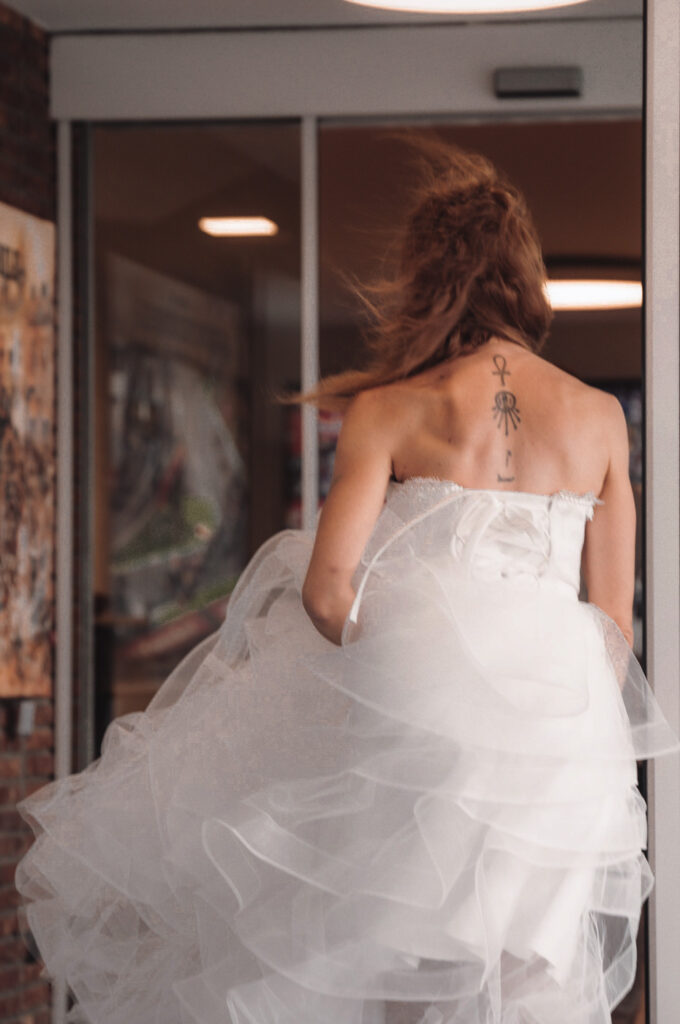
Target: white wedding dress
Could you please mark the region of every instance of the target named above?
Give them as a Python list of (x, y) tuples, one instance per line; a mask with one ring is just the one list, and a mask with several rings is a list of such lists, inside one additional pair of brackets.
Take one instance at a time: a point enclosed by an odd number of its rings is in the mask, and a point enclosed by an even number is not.
[(221, 628), (184, 658), (143, 713), (128, 715), (110, 724), (101, 759), (83, 773), (52, 783), (19, 805), (37, 836), (17, 871), (17, 885), (28, 904), (28, 921), (50, 974), (65, 975), (77, 1002), (69, 1019), (99, 1024), (372, 1024), (394, 1020), (426, 1024), (610, 1024), (610, 1012), (634, 982), (639, 911), (654, 882), (645, 857), (646, 807), (637, 787), (636, 760), (674, 751), (680, 746), (617, 626), (595, 606), (578, 600), (580, 559), (586, 521), (598, 513), (594, 495), (476, 490), (429, 477), (392, 485), (356, 575), (357, 597), (338, 647), (316, 633), (302, 607), (300, 593), (313, 542), (313, 532), (285, 530), (263, 544), (242, 575)]

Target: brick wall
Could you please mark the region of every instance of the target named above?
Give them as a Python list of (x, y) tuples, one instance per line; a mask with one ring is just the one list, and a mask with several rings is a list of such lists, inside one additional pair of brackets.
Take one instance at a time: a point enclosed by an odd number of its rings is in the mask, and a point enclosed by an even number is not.
[(19, 898), (13, 883), (16, 862), (26, 848), (28, 841), (28, 831), (21, 821), (14, 806), (17, 801), (45, 783), (52, 776), (53, 710), (51, 700), (35, 701), (35, 728), (29, 736), (11, 735), (15, 732), (12, 721), (14, 708), (8, 705), (0, 706), (0, 1020), (5, 1024), (48, 1024), (50, 995), (49, 984), (40, 978), (41, 965), (34, 961), (20, 935), (17, 914)]
[[(49, 780), (53, 772), (53, 709), (51, 700), (35, 700), (34, 729), (29, 735), (17, 735), (16, 704), (0, 701), (0, 1020), (5, 1024), (48, 1024), (50, 995), (48, 983), (39, 977), (41, 968), (31, 957), (19, 933), (18, 898), (13, 882), (16, 863), (29, 842), (29, 834), (14, 808), (16, 802)], [(42, 218), (54, 220), (56, 199), (54, 126), (50, 123), (48, 113), (48, 47), (46, 33), (0, 3), (0, 200)]]
[(42, 218), (54, 220), (56, 201), (55, 174), (55, 129), (48, 116), (48, 38), (41, 29), (3, 5), (0, 0), (0, 200)]

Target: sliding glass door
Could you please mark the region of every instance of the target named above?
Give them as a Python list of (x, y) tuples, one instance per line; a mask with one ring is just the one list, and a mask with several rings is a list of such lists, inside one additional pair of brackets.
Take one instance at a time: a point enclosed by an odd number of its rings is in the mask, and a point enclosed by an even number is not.
[(298, 121), (225, 124), (155, 124), (96, 126), (92, 132), (95, 346), (94, 596), (98, 642), (96, 696), (98, 740), (110, 717), (144, 707), (174, 663), (223, 619), (230, 591), (250, 554), (268, 536), (296, 519), (299, 509), (300, 449), (289, 411), (275, 400), (278, 393), (299, 384), (300, 293), (300, 133)]
[[(643, 616), (644, 576), (638, 572), (636, 646), (639, 652), (646, 632), (650, 675), (666, 711), (677, 720), (677, 288), (677, 208), (667, 209), (666, 183), (677, 180), (677, 14), (673, 0), (654, 0), (638, 18), (631, 3), (620, 15), (507, 21), (320, 32), (244, 32), (56, 37), (53, 47), (53, 112), (60, 122), (60, 346), (65, 353), (72, 342), (69, 296), (71, 203), (70, 142), (76, 122), (90, 125), (93, 243), (87, 282), (94, 315), (87, 340), (94, 367), (92, 433), (92, 476), (77, 481), (95, 521), (91, 570), (60, 575), (61, 650), (77, 632), (70, 617), (92, 599), (97, 609), (96, 675), (83, 656), (78, 687), (97, 692), (97, 737), (112, 714), (143, 707), (181, 653), (220, 623), (235, 575), (258, 544), (281, 527), (310, 524), (330, 480), (338, 417), (322, 417), (317, 427), (275, 401), (276, 393), (314, 375), (359, 364), (363, 357), (361, 311), (346, 278), (370, 279), (389, 250), (409, 181), (407, 155), (390, 134), (397, 125), (428, 126), (496, 159), (525, 192), (539, 226), (550, 276), (558, 278), (608, 277), (645, 282), (645, 310), (580, 310), (558, 312), (546, 356), (568, 370), (618, 394), (628, 417), (640, 533), (647, 536), (647, 620)], [(679, 926), (673, 886), (678, 848), (677, 764), (654, 766), (651, 840), (659, 897), (652, 895), (653, 966), (652, 1011), (660, 1024), (678, 1003), (671, 959)], [(585, 85), (579, 96), (499, 97), (491, 72), (509, 63), (521, 67), (579, 64)], [(197, 225), (202, 216), (265, 216), (279, 227), (275, 235), (239, 239), (208, 236)], [(66, 654), (57, 665), (58, 762), (66, 772), (72, 754), (68, 729), (72, 676)], [(68, 408), (60, 438), (60, 474), (72, 474)], [(620, 1020), (644, 1019), (638, 985)], [(71, 529), (67, 502), (62, 502), (61, 537)], [(643, 74), (648, 82), (645, 169)], [(72, 582), (89, 578), (92, 583), (73, 599)], [(641, 244), (646, 189), (647, 253)], [(178, 55), (193, 74), (177, 76)], [(643, 404), (649, 444), (643, 459)], [(643, 504), (643, 461), (649, 486)]]

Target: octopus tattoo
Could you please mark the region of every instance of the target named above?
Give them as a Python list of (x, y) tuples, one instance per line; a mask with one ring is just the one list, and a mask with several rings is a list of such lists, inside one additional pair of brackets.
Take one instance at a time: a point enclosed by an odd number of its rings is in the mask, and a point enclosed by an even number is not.
[(498, 427), (504, 430), (505, 436), (508, 436), (510, 424), (516, 430), (521, 421), (520, 412), (516, 403), (516, 396), (511, 392), (506, 390), (502, 390), (496, 393), (494, 404), (492, 411)]

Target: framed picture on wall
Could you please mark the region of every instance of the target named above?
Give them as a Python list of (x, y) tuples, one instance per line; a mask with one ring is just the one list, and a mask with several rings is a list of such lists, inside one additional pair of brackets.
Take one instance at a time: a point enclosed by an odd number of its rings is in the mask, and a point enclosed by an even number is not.
[(55, 224), (0, 203), (0, 501), (3, 510), (0, 519), (0, 697), (44, 697), (51, 692), (52, 662), (54, 529), (56, 461), (55, 438), (55, 325), (54, 316)]

